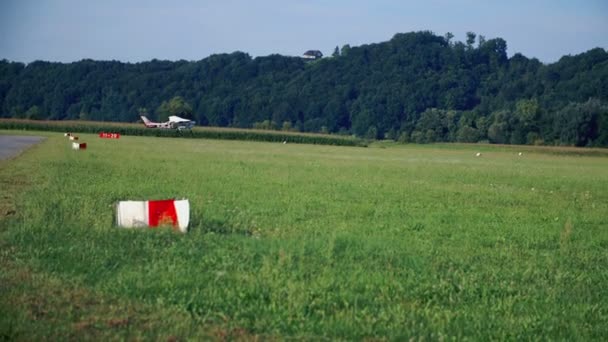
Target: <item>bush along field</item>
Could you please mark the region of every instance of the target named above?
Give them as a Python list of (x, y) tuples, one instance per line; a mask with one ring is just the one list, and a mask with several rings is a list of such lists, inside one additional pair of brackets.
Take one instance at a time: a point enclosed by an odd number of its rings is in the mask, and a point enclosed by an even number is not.
[(90, 133), (111, 132), (118, 133), (122, 135), (166, 137), (193, 138), (274, 142), (281, 142), (344, 146), (366, 146), (366, 142), (360, 139), (344, 136), (262, 130), (203, 127), (196, 127), (191, 130), (157, 129), (146, 128), (141, 125), (107, 122), (81, 121), (43, 121), (12, 119), (0, 119), (0, 129), (17, 130), (51, 131), (56, 132)]
[[(56, 133), (36, 132), (49, 138), (14, 159), (0, 162), (3, 213), (0, 232), (0, 336), (7, 339), (203, 339), (346, 339), (603, 340), (608, 334), (608, 157), (595, 155), (560, 155), (529, 147), (521, 156), (517, 147), (485, 147), (481, 154), (475, 145), (415, 145), (354, 148), (331, 146), (195, 139), (167, 139), (127, 136), (113, 141), (82, 133), (88, 150), (72, 151), (64, 137)], [(134, 230), (115, 227), (113, 205), (120, 200), (143, 200), (187, 197), (192, 205), (189, 233), (176, 233), (167, 228)]]

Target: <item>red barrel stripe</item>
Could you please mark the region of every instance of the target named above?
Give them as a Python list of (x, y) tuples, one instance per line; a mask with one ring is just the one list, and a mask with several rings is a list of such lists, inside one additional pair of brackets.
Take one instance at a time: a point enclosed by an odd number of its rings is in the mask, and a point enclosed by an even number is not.
[(171, 225), (174, 227), (178, 227), (178, 219), (177, 214), (174, 203), (174, 200), (158, 200), (156, 201), (148, 201), (148, 225), (151, 227), (156, 227), (160, 225)]

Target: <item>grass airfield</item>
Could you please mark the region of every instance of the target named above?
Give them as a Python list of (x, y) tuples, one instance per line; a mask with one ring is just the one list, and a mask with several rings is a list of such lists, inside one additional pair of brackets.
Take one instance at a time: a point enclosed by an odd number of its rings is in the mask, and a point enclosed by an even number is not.
[[(93, 135), (79, 135), (89, 148), (85, 151), (72, 151), (66, 138), (56, 133), (34, 132), (49, 138), (16, 158), (0, 162), (0, 266), (0, 337), (20, 340), (43, 339), (182, 339), (189, 338), (236, 339), (446, 339), (505, 340), (537, 339), (602, 340), (608, 335), (608, 152), (577, 153), (582, 150), (477, 145), (408, 145), (378, 144), (365, 148), (212, 140), (195, 140), (124, 136), (117, 140), (105, 140)], [(191, 205), (190, 231), (184, 235), (166, 229), (131, 230), (115, 228), (113, 204), (118, 200), (189, 198)]]

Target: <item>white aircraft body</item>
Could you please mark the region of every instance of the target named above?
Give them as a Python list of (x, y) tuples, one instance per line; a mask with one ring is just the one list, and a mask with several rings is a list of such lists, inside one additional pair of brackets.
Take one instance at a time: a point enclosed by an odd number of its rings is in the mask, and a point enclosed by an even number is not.
[(196, 122), (191, 120), (186, 119), (176, 116), (169, 116), (169, 121), (163, 122), (162, 123), (158, 122), (153, 122), (149, 120), (146, 116), (141, 116), (141, 120), (142, 119), (146, 127), (150, 128), (169, 129), (175, 129), (179, 130), (188, 129), (192, 129)]

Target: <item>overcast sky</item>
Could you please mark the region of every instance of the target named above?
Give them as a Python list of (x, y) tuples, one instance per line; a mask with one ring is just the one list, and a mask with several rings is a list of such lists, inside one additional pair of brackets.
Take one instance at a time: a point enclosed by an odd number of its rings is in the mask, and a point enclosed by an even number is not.
[(246, 52), (255, 57), (276, 53), (297, 56), (310, 49), (320, 50), (326, 55), (330, 55), (335, 46), (376, 43), (389, 40), (395, 33), (428, 30), (440, 35), (451, 31), (457, 40), (465, 41), (465, 32), (472, 31), (489, 39), (499, 37), (507, 40), (509, 56), (519, 52), (528, 57), (535, 57), (546, 63), (557, 61), (563, 55), (580, 53), (595, 47), (608, 48), (608, 0), (463, 0), (459, 1), (437, 0), (416, 1), (400, 0), (261, 0), (254, 1), (236, 0), (165, 0), (132, 1), (124, 0), (0, 0), (0, 58), (28, 63), (35, 60), (70, 62), (86, 58), (135, 62), (157, 59), (180, 60), (199, 60), (215, 53)]

